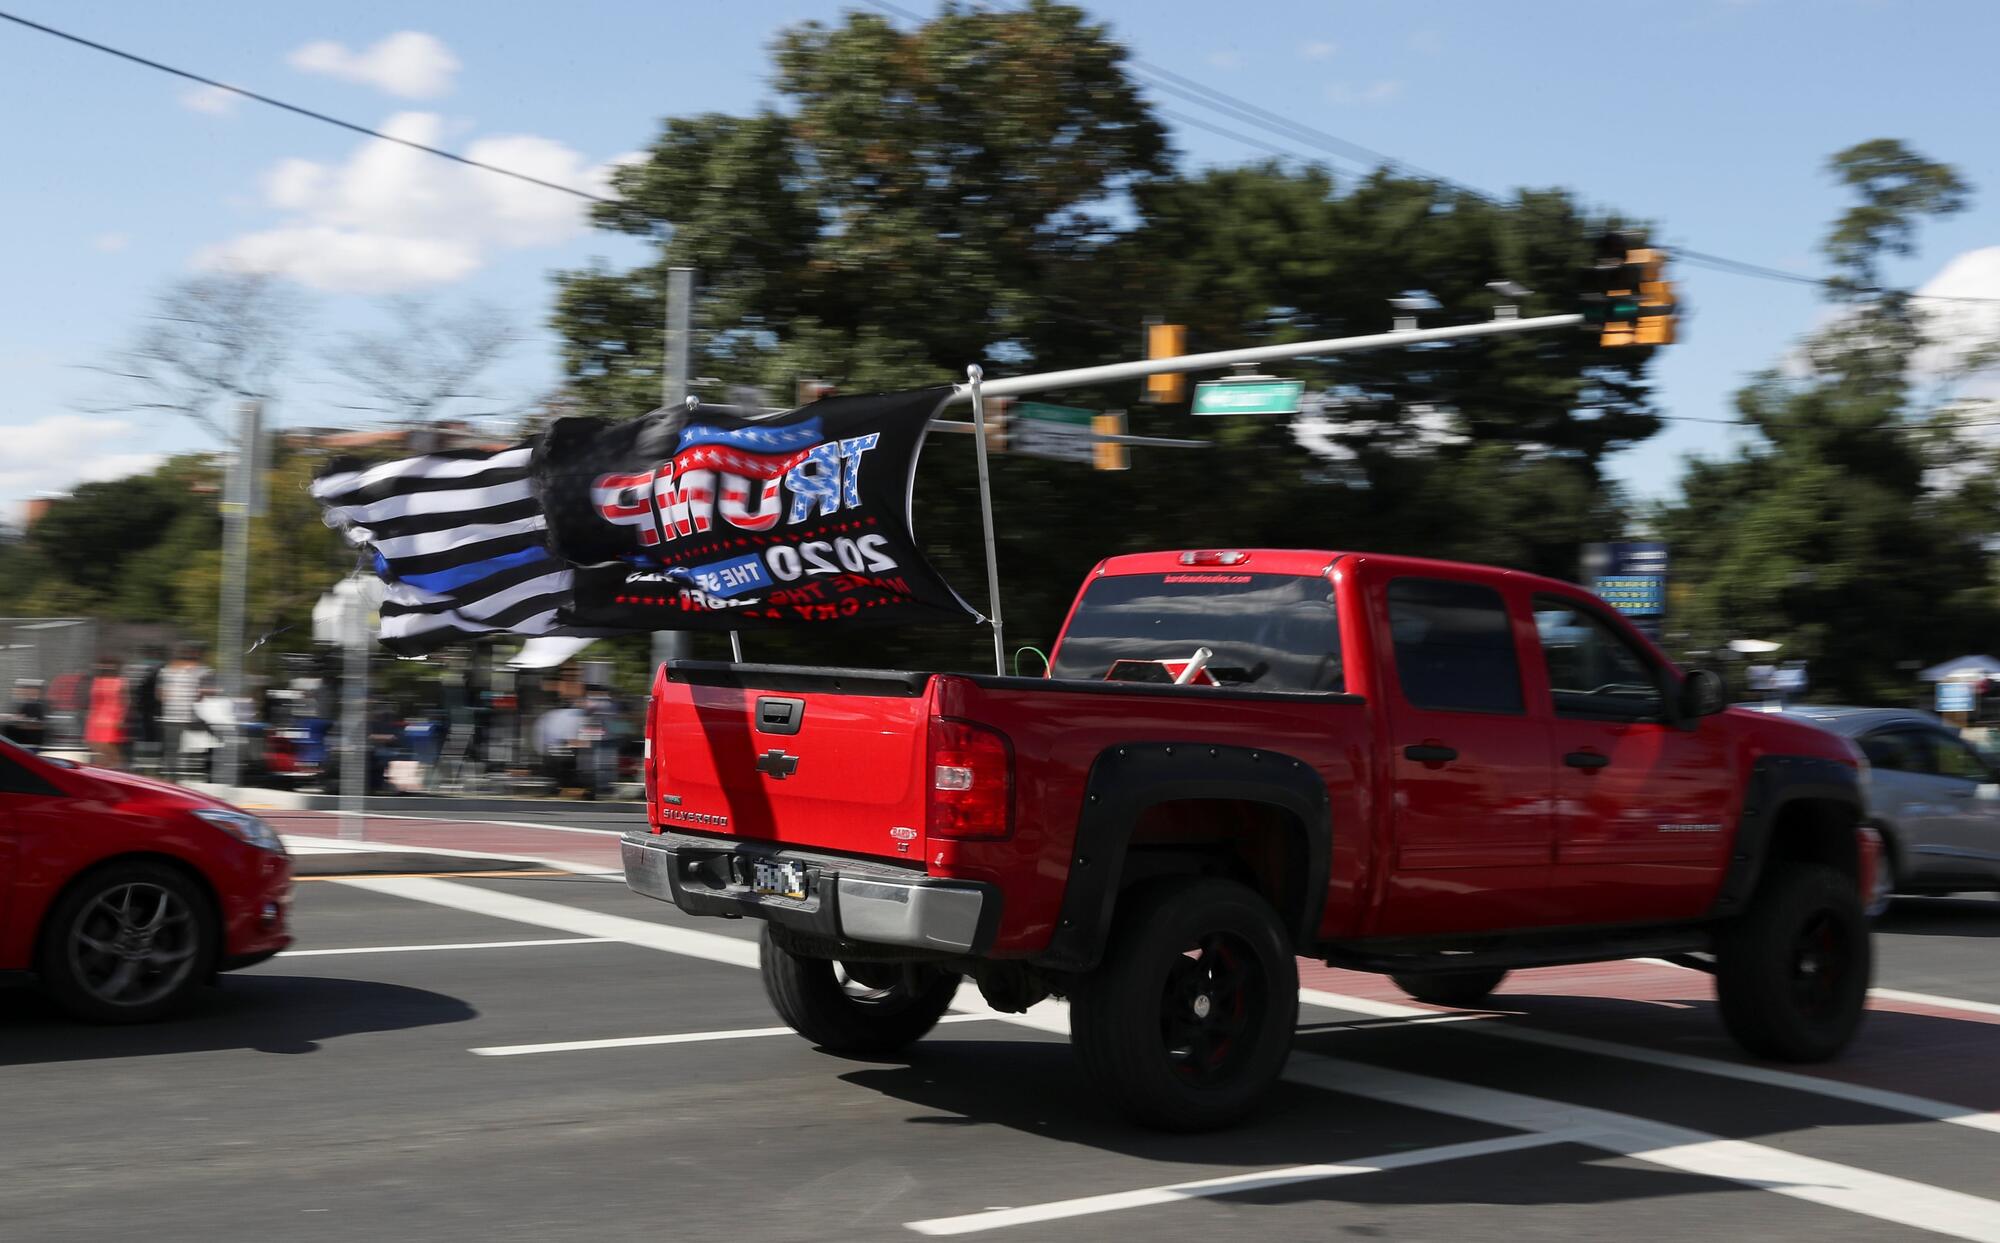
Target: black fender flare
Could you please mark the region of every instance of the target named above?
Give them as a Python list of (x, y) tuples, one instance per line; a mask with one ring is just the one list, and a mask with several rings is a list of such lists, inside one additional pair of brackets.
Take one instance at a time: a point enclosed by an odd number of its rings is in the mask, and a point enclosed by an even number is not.
[(1848, 765), (1824, 757), (1767, 755), (1753, 762), (1746, 787), (1743, 809), (1720, 889), (1710, 911), (1711, 917), (1726, 918), (1745, 910), (1761, 879), (1769, 855), (1773, 830), (1785, 806), (1798, 800), (1813, 799), (1843, 803), (1853, 808), (1857, 827), (1868, 820), (1867, 806), (1856, 771)]
[(1109, 933), (1132, 834), (1144, 811), (1161, 803), (1209, 799), (1262, 803), (1291, 814), (1303, 828), (1304, 870), (1280, 910), (1298, 947), (1314, 945), (1327, 896), (1331, 841), (1330, 800), (1326, 784), (1313, 767), (1298, 758), (1278, 752), (1210, 743), (1126, 743), (1103, 750), (1092, 763), (1069, 861), (1068, 878), (1057, 926), (1040, 964), (1056, 970), (1085, 971), (1097, 965)]

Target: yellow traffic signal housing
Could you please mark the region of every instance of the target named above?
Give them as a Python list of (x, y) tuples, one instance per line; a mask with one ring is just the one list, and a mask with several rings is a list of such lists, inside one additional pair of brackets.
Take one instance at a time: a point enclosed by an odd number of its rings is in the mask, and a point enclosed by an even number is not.
[[(1100, 439), (1094, 445), (1094, 469), (1100, 471), (1120, 471), (1129, 469), (1129, 447), (1119, 443), (1109, 443)], [(1098, 437), (1113, 436), (1122, 436), (1126, 434), (1126, 418), (1122, 410), (1094, 415), (1092, 422), (1093, 433)]]
[(1676, 337), (1675, 317), (1678, 309), (1674, 285), (1663, 278), (1667, 257), (1663, 250), (1641, 247), (1599, 258), (1597, 269), (1600, 288), (1586, 298), (1586, 321), (1599, 327), (1599, 344), (1604, 347), (1671, 345)]
[(987, 452), (992, 453), (1003, 453), (1009, 450), (1008, 414), (1013, 399), (1005, 397), (983, 398)]
[[(1147, 325), (1147, 359), (1156, 359), (1178, 357), (1185, 353), (1186, 339), (1186, 326), (1177, 324), (1154, 323)], [(1172, 404), (1186, 400), (1186, 381), (1184, 373), (1174, 372), (1147, 375), (1145, 388), (1146, 400), (1153, 403)]]

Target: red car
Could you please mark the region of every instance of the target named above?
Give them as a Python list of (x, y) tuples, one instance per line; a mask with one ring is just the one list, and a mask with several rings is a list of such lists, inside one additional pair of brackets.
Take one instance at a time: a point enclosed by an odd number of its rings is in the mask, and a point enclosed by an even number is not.
[(0, 740), (0, 976), (34, 976), (61, 1006), (80, 1018), (104, 1022), (140, 1022), (165, 1016), (184, 1005), (215, 973), (260, 963), (289, 945), (290, 860), (276, 831), (256, 817), (180, 786), (50, 758)]

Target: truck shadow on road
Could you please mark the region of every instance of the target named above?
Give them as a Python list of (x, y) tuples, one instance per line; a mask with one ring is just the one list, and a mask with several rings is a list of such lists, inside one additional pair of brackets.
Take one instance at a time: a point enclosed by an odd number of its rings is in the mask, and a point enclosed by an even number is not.
[(313, 1053), (327, 1040), (358, 1033), (390, 1031), (468, 1021), (478, 1012), (458, 998), (417, 988), (360, 980), (260, 974), (228, 977), (219, 985), (202, 991), (185, 1015), (159, 1023), (131, 1026), (100, 1026), (73, 1021), (32, 988), (0, 991), (0, 1067), (7, 1066), (241, 1049), (274, 1054)]

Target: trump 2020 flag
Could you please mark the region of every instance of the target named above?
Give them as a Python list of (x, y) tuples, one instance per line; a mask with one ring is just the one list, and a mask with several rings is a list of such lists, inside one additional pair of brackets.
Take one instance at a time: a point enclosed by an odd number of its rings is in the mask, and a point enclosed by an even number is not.
[(536, 449), (530, 471), (546, 517), (549, 545), (576, 569), (571, 601), (559, 617), (568, 624), (593, 629), (744, 629), (977, 620), (979, 616), (947, 585), (917, 549), (911, 530), (910, 501), (915, 462), (930, 422), (951, 390), (936, 388), (903, 393), (828, 398), (774, 417), (749, 419), (722, 412), (659, 413), (628, 423), (566, 418), (551, 426)]
[(573, 573), (545, 546), (543, 513), (527, 478), (532, 446), (525, 443), (499, 452), (446, 451), (360, 469), (336, 466), (313, 481), (310, 492), (324, 506), (324, 521), (373, 556), (373, 567), (386, 585), (379, 635), (382, 644), (400, 655), (420, 655), (446, 644), (500, 632), (537, 635), (561, 632), (558, 609), (568, 601)]

